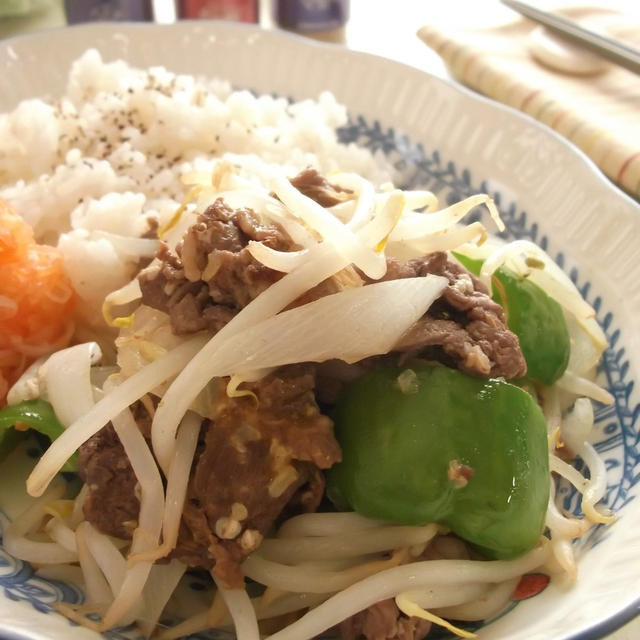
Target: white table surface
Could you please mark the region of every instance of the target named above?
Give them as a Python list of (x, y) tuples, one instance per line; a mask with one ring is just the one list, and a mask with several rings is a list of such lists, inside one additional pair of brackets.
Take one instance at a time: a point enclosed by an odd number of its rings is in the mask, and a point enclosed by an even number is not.
[[(353, 49), (369, 52), (408, 64), (437, 76), (451, 79), (439, 56), (420, 41), (415, 35), (418, 28), (436, 17), (439, 25), (449, 21), (456, 26), (488, 26), (511, 19), (515, 14), (495, 0), (351, 0), (351, 12), (350, 19), (342, 33), (330, 35), (329, 39)], [(26, 18), (0, 20), (0, 39), (21, 33), (60, 26), (66, 23), (62, 0), (52, 0), (50, 9)], [(614, 633), (607, 636), (607, 640), (640, 640), (640, 616)], [(600, 0), (602, 5), (620, 7), (631, 15), (638, 16), (640, 5), (636, 0)], [(271, 0), (260, 0), (261, 25), (267, 28), (274, 28), (270, 13)], [(556, 0), (536, 0), (535, 5), (545, 8), (570, 4)], [(172, 0), (154, 0), (154, 4), (162, 9), (167, 9)], [(640, 557), (638, 561), (640, 581)]]

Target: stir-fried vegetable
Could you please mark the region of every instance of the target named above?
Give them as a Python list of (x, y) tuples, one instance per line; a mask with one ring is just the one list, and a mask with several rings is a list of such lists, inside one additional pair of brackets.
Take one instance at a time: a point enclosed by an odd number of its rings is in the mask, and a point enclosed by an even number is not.
[[(567, 368), (571, 347), (568, 327), (561, 306), (533, 282), (517, 274), (503, 265), (494, 272), (493, 298), (505, 309), (508, 327), (518, 336), (521, 348), (527, 364), (527, 378), (550, 386), (559, 379)], [(456, 258), (472, 273), (479, 275), (483, 261), (455, 253)]]
[(412, 369), (380, 368), (352, 383), (340, 400), (335, 413), (336, 433), (343, 452), (343, 461), (330, 470), (328, 477), (328, 494), (339, 508), (349, 507), (369, 517), (407, 524), (442, 523), (492, 557), (507, 558), (516, 556), (534, 547), (542, 533), (549, 493), (549, 470), (546, 423), (543, 414), (532, 397), (520, 388), (497, 379), (476, 379), (449, 368), (419, 364)]
[[(19, 433), (32, 429), (46, 436), (53, 442), (65, 430), (58, 419), (49, 403), (41, 399), (37, 398), (6, 407), (0, 410), (0, 459), (7, 455), (19, 438)], [(77, 471), (77, 456), (73, 455), (62, 469), (64, 471)]]

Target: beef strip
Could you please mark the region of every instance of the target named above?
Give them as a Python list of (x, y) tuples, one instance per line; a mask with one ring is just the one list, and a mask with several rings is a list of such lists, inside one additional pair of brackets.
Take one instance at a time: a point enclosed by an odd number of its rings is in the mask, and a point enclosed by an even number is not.
[(429, 632), (432, 625), (429, 621), (414, 617), (408, 617), (401, 613), (393, 599), (388, 599), (377, 603), (347, 619), (338, 625), (339, 633), (344, 640), (358, 640), (362, 638), (369, 640), (422, 640)]
[(327, 207), (331, 207), (352, 197), (351, 192), (331, 184), (316, 170), (312, 168), (307, 168), (294, 177), (290, 179), (291, 184), (308, 197), (312, 199), (322, 206)]
[[(80, 447), (78, 463), (80, 476), (89, 489), (83, 507), (84, 517), (104, 533), (120, 538), (128, 539), (137, 525), (140, 505), (137, 495), (137, 479), (113, 426), (110, 423)], [(150, 397), (135, 403), (132, 407), (133, 416), (144, 437), (150, 441), (151, 419), (147, 406), (154, 401)]]
[[(320, 470), (328, 468), (340, 459), (341, 451), (333, 435), (333, 421), (320, 413), (314, 397), (315, 369), (312, 365), (292, 365), (281, 369), (260, 381), (246, 386), (253, 396), (229, 398), (223, 390), (215, 402), (215, 420), (203, 422), (199, 443), (190, 477), (178, 542), (172, 555), (191, 566), (214, 568), (217, 576), (230, 587), (239, 587), (243, 582), (239, 564), (256, 547), (286, 507), (289, 514), (316, 510), (324, 492), (324, 477)], [(130, 538), (137, 524), (140, 504), (136, 494), (137, 480), (113, 427), (108, 425), (80, 448), (80, 474), (89, 488), (84, 507), (85, 518), (102, 531), (120, 538)], [(142, 432), (148, 438), (148, 417), (135, 410)]]
[(225, 394), (216, 404), (216, 417), (207, 429), (189, 485), (180, 539), (173, 555), (195, 566), (214, 567), (217, 576), (230, 586), (237, 586), (243, 582), (238, 566), (242, 559), (257, 546), (283, 510), (294, 499), (304, 510), (315, 511), (323, 494), (324, 481), (319, 469), (327, 469), (340, 459), (340, 448), (334, 438), (332, 421), (318, 411), (313, 391), (315, 383), (313, 366), (295, 365), (284, 368), (262, 380), (246, 386), (256, 397), (228, 398)]
[(136, 492), (137, 479), (115, 431), (109, 424), (79, 448), (79, 474), (89, 489), (83, 507), (85, 517), (102, 532), (120, 538), (129, 539), (137, 525), (139, 510), (139, 503)]
[(490, 298), (484, 284), (459, 264), (450, 260), (444, 252), (437, 252), (403, 263), (389, 258), (385, 280), (434, 274), (446, 277), (449, 283), (441, 296), (428, 311), (401, 339), (394, 347), (394, 351), (402, 351), (410, 355), (436, 359), (452, 365), (471, 375), (483, 377), (503, 377), (507, 379), (522, 377), (526, 372), (526, 363), (522, 354), (517, 336), (508, 329), (503, 308)]
[[(275, 224), (264, 224), (250, 208), (230, 209), (222, 199), (218, 199), (197, 217), (197, 221), (187, 232), (174, 253), (163, 243), (156, 256), (160, 262), (139, 273), (138, 277), (142, 294), (142, 303), (169, 314), (173, 332), (179, 335), (191, 334), (203, 330), (217, 332), (241, 309), (284, 275), (263, 265), (252, 257), (248, 249), (248, 241), (257, 241), (277, 251), (291, 251), (299, 248), (282, 228)], [(338, 190), (330, 185), (314, 170), (309, 169), (302, 172), (290, 181), (304, 193), (324, 204), (342, 201)], [(299, 305), (342, 290), (346, 280), (360, 279), (352, 269), (321, 282), (291, 305)]]
[(206, 329), (216, 332), (240, 310), (283, 275), (262, 265), (251, 256), (247, 247), (250, 240), (258, 241), (275, 250), (284, 251), (296, 248), (289, 236), (277, 225), (263, 224), (251, 209), (232, 209), (219, 198), (199, 216), (197, 222), (187, 231), (175, 254), (163, 244), (157, 256), (161, 263), (139, 273), (139, 279), (143, 303), (169, 314), (174, 334), (187, 334)]

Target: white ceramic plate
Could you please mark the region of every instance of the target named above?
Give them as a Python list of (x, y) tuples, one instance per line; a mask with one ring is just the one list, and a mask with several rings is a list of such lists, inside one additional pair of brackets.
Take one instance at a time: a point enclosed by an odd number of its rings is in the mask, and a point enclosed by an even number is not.
[[(163, 65), (175, 71), (224, 77), (236, 86), (295, 98), (314, 97), (328, 88), (349, 108), (352, 123), (341, 131), (342, 137), (386, 152), (410, 182), (456, 198), (485, 190), (495, 197), (512, 237), (534, 239), (559, 260), (598, 311), (598, 318), (610, 340), (602, 375), (617, 401), (614, 408), (597, 408), (598, 447), (609, 469), (607, 501), (620, 517), (617, 523), (590, 536), (582, 554), (579, 583), (566, 592), (553, 583), (536, 596), (517, 603), (504, 615), (479, 631), (479, 638), (498, 640), (585, 640), (601, 637), (637, 614), (640, 603), (639, 564), (640, 528), (640, 448), (638, 395), (634, 387), (640, 361), (640, 265), (637, 259), (637, 244), (640, 239), (640, 206), (613, 187), (585, 157), (532, 119), (412, 68), (379, 58), (243, 25), (197, 22), (167, 26), (137, 25), (89, 25), (8, 40), (0, 43), (0, 110), (10, 109), (22, 98), (60, 93), (70, 63), (88, 47), (97, 47), (106, 59), (123, 57), (135, 65)], [(90, 639), (98, 636), (50, 612), (56, 600), (79, 601), (82, 595), (74, 587), (35, 578), (29, 567), (5, 554), (0, 546), (0, 636), (42, 640), (46, 638)], [(574, 496), (566, 491), (560, 495), (566, 508), (575, 508)], [(108, 634), (112, 638), (132, 638), (131, 632), (117, 630)]]

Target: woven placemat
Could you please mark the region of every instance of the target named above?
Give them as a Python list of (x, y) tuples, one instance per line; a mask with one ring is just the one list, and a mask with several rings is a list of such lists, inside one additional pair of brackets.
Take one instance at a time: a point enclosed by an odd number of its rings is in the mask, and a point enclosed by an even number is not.
[[(532, 38), (538, 25), (525, 18), (518, 18), (512, 22), (489, 28), (456, 30), (433, 23), (420, 28), (418, 36), (440, 55), (454, 77), (471, 88), (529, 114), (572, 141), (590, 157), (610, 179), (636, 198), (640, 199), (640, 76), (620, 67), (608, 64), (604, 70), (587, 75), (573, 75), (545, 66), (531, 52)], [(576, 20), (588, 18), (590, 28), (601, 18), (603, 24), (611, 25), (612, 12), (607, 10), (574, 10), (559, 11)], [(640, 24), (636, 30), (629, 28), (624, 33), (625, 40), (639, 46)]]

